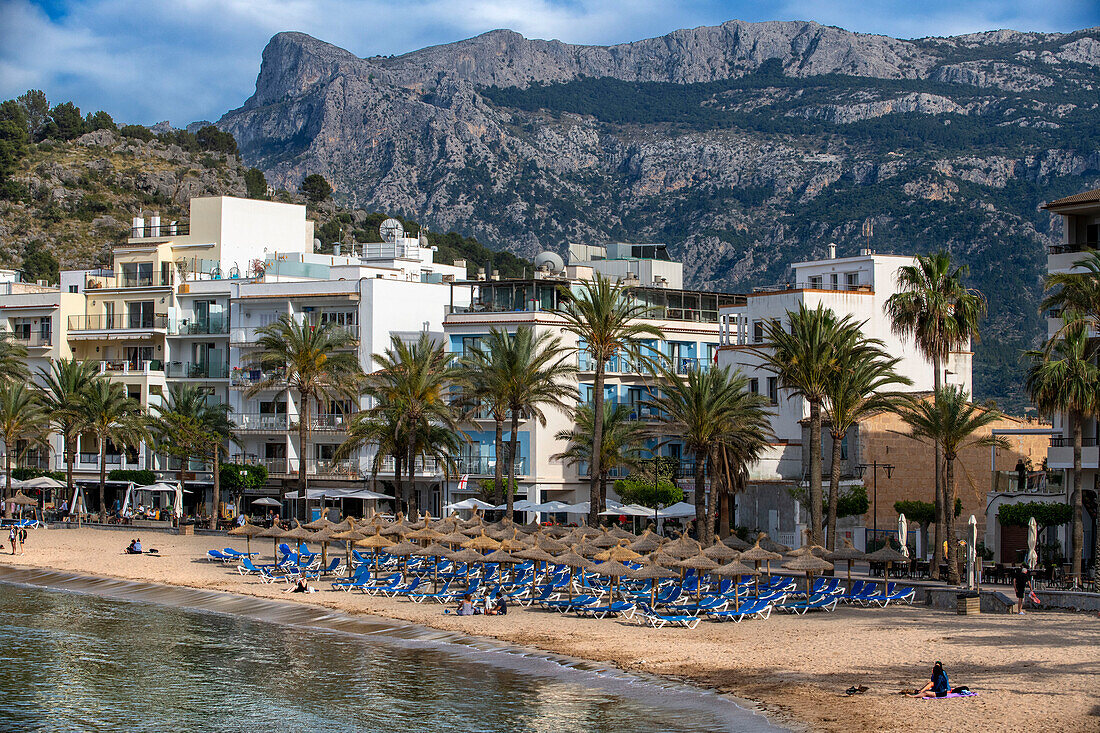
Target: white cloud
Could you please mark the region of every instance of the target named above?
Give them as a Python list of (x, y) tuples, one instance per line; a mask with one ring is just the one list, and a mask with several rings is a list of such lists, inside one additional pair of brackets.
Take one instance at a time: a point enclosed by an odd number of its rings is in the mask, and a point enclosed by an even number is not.
[(64, 13), (54, 21), (29, 0), (0, 0), (0, 99), (13, 96), (30, 87), (43, 88), (52, 101), (71, 99), (85, 109), (103, 108), (121, 120), (151, 123), (167, 118), (180, 125), (198, 118), (215, 118), (251, 95), (263, 47), (274, 32), (300, 30), (363, 56), (404, 53), (429, 45), (454, 41), (497, 28), (510, 28), (528, 36), (577, 43), (619, 43), (663, 34), (677, 28), (719, 23), (725, 20), (810, 19), (855, 30), (903, 36), (941, 35), (1000, 27), (1027, 29), (1068, 29), (1096, 21), (1097, 11), (1081, 0), (1069, 0), (1057, 4), (983, 0), (965, 5), (945, 0), (930, 0), (917, 7), (894, 0), (843, 0), (827, 4), (810, 0), (777, 0), (769, 6), (744, 0), (435, 0), (175, 0), (171, 2), (132, 0), (71, 0)]

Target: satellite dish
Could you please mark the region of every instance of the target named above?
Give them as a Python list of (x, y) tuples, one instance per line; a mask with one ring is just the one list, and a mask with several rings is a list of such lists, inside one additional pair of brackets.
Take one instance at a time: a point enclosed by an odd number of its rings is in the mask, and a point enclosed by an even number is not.
[(405, 233), (401, 222), (393, 218), (388, 218), (380, 224), (380, 234), (382, 241), (390, 243), (395, 243), (398, 238), (403, 238)]
[(560, 273), (564, 271), (565, 267), (562, 257), (555, 252), (545, 251), (538, 254), (534, 259), (534, 264), (536, 269), (542, 269), (554, 273)]

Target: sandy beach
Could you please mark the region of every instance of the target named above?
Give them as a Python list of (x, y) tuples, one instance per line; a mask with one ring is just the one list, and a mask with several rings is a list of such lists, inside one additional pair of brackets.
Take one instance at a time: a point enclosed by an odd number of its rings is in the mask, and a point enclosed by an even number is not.
[[(773, 615), (769, 620), (721, 624), (704, 621), (694, 630), (678, 628), (653, 629), (622, 620), (594, 620), (514, 607), (506, 617), (461, 617), (444, 614), (440, 605), (328, 591), (305, 595), (282, 594), (282, 587), (239, 575), (233, 568), (206, 560), (206, 550), (216, 547), (245, 548), (245, 540), (82, 529), (31, 531), (25, 555), (0, 554), (0, 564), (35, 567), (291, 600), (392, 618), (613, 664), (621, 668), (670, 676), (753, 701), (775, 721), (797, 728), (828, 731), (975, 731), (1100, 730), (1100, 619), (1084, 613), (1034, 612), (1023, 615), (962, 616), (918, 606), (881, 609), (839, 608), (835, 613), (800, 616)], [(979, 692), (976, 698), (949, 700), (915, 700), (897, 694), (901, 689), (923, 686), (934, 660), (942, 660), (954, 686), (964, 684)], [(122, 551), (132, 535), (140, 536), (145, 547), (159, 549), (159, 557), (125, 555)], [(868, 693), (847, 698), (842, 691), (850, 685), (867, 685)], [(271, 540), (256, 540), (252, 549), (270, 555)]]

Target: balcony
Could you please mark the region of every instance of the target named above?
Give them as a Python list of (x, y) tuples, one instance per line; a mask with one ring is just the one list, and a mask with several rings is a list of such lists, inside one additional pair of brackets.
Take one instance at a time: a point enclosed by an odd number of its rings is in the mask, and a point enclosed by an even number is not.
[(169, 288), (174, 286), (175, 282), (171, 274), (154, 273), (147, 275), (133, 275), (118, 273), (110, 274), (89, 274), (85, 281), (85, 290), (140, 288), (162, 287)]
[[(337, 479), (356, 480), (367, 477), (361, 469), (359, 459), (335, 460), (312, 459), (305, 461), (306, 474), (311, 477), (319, 479)], [(269, 476), (280, 478), (292, 478), (298, 475), (300, 463), (299, 459), (274, 458), (258, 458), (240, 455), (232, 457), (232, 462), (248, 465), (262, 465), (267, 469)]]
[[(469, 456), (464, 456), (456, 460), (460, 474), (467, 474), (491, 476), (495, 474), (496, 459), (491, 457)], [(527, 457), (521, 456), (516, 459), (515, 470), (517, 476), (528, 476)], [(502, 470), (505, 476), (508, 471), (508, 464), (505, 460), (502, 464)]]
[(183, 319), (171, 325), (169, 333), (173, 335), (224, 335), (229, 333), (228, 319), (220, 317), (200, 320), (193, 320)]
[(193, 379), (229, 379), (229, 369), (228, 364), (211, 362), (199, 363), (175, 361), (167, 363), (166, 378)]
[(1055, 245), (1048, 247), (1048, 255), (1057, 255), (1077, 253), (1100, 249), (1100, 242), (1094, 241), (1081, 241), (1083, 242), (1066, 243)]
[(260, 413), (237, 413), (231, 416), (238, 426), (238, 430), (243, 431), (266, 432), (282, 432), (288, 430), (288, 416), (284, 414)]
[[(1051, 447), (1073, 447), (1073, 439), (1069, 436), (1053, 436), (1049, 438), (1049, 443)], [(1098, 442), (1096, 438), (1082, 437), (1082, 447), (1093, 447), (1097, 446)]]
[(239, 367), (234, 367), (231, 371), (230, 378), (232, 387), (249, 388), (273, 379), (280, 380), (285, 379), (285, 371), (281, 370), (271, 370), (251, 369)]
[(52, 333), (33, 332), (28, 334), (24, 331), (22, 334), (17, 330), (12, 338), (13, 343), (29, 349), (34, 348), (51, 348), (53, 344)]
[(170, 223), (145, 225), (138, 227), (131, 227), (129, 235), (131, 239), (156, 238), (165, 238), (185, 235), (189, 234), (189, 222), (168, 222)]
[(68, 326), (69, 332), (92, 331), (118, 331), (122, 330), (137, 331), (158, 331), (167, 332), (168, 322), (168, 314), (159, 314), (151, 315), (135, 313), (131, 314), (96, 315), (86, 316), (69, 316)]
[(800, 290), (819, 290), (840, 292), (873, 293), (873, 286), (869, 284), (864, 284), (840, 282), (835, 283), (813, 280), (812, 281), (779, 283), (771, 285), (754, 287), (752, 291), (755, 294), (761, 294)]
[(104, 375), (146, 375), (163, 372), (163, 363), (159, 360), (144, 360), (138, 361), (125, 359), (123, 360), (104, 360), (99, 362), (99, 374)]
[(311, 430), (330, 431), (340, 432), (345, 431), (352, 418), (355, 413), (331, 413), (329, 414), (318, 414), (311, 416), (310, 423)]
[[(608, 473), (608, 477), (612, 479), (618, 479), (627, 477), (630, 471), (624, 467), (619, 466), (611, 469)], [(590, 478), (590, 464), (587, 462), (579, 462), (577, 466), (578, 477), (585, 478)]]
[[(444, 473), (444, 465), (435, 458), (426, 458), (420, 455), (414, 462), (414, 471), (415, 475), (427, 476), (437, 476)], [(378, 471), (378, 476), (393, 476), (395, 469), (395, 462), (393, 456), (384, 456)], [(403, 475), (408, 476), (408, 471), (407, 465), (403, 465), (402, 468)]]
[(711, 363), (709, 360), (690, 357), (681, 357), (676, 360), (676, 373), (679, 375), (686, 375), (692, 372), (706, 372), (711, 368)]

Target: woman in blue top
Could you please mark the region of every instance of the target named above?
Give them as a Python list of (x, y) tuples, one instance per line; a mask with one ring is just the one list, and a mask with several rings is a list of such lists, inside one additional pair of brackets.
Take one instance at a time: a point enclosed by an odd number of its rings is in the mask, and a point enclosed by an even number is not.
[(936, 661), (934, 665), (930, 681), (923, 688), (910, 696), (921, 698), (945, 697), (951, 690), (947, 674), (943, 670), (942, 662)]

